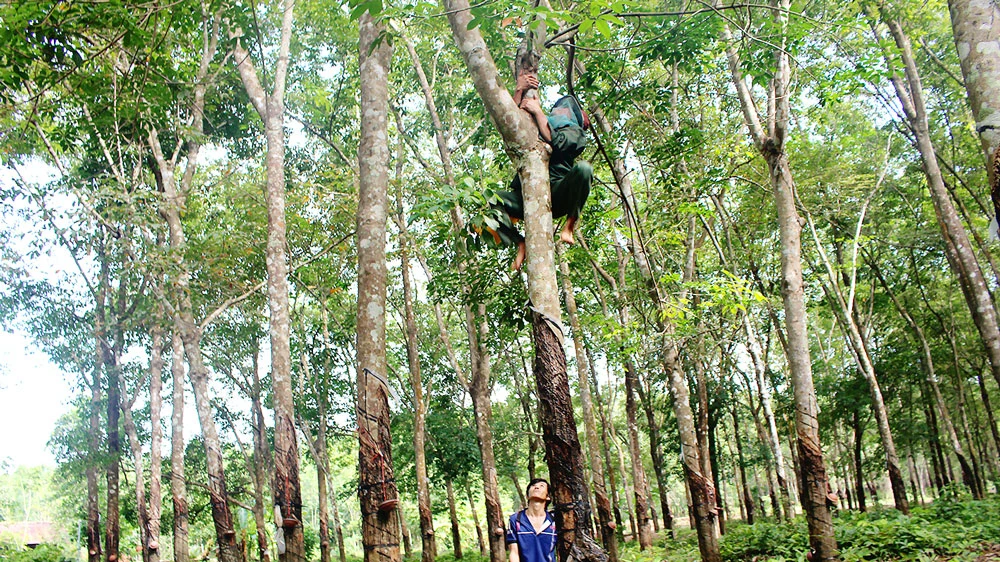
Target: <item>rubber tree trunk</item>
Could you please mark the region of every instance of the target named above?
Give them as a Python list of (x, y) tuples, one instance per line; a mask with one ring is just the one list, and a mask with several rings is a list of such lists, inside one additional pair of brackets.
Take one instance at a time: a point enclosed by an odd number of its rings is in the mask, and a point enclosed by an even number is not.
[(914, 337), (920, 346), (922, 363), (924, 367), (927, 382), (931, 389), (935, 406), (944, 424), (952, 449), (959, 461), (965, 482), (974, 492), (977, 488), (973, 472), (957, 434), (949, 411), (945, 402), (939, 386), (930, 346), (921, 327), (912, 317), (896, 296), (876, 265), (872, 264), (872, 270), (890, 297), (900, 315), (908, 324)]
[[(784, 455), (779, 438), (775, 417), (771, 403), (771, 392), (770, 385), (767, 380), (767, 370), (760, 343), (756, 330), (751, 323), (749, 315), (744, 314), (742, 318), (744, 331), (748, 339), (748, 347), (754, 369), (755, 383), (764, 417), (767, 424), (767, 443), (770, 449), (774, 465), (777, 482), (781, 498), (781, 511), (785, 520), (791, 520), (792, 516), (791, 501), (785, 467)], [(776, 517), (782, 516), (776, 513)]]
[(671, 539), (677, 539), (672, 511), (669, 501), (669, 491), (664, 470), (664, 457), (660, 435), (661, 428), (660, 423), (656, 418), (656, 414), (652, 402), (651, 390), (644, 391), (641, 381), (638, 388), (641, 404), (647, 419), (647, 429), (649, 434), (650, 452), (654, 473), (660, 497), (661, 510), (664, 526), (667, 530)]
[(579, 394), (584, 421), (588, 458), (592, 475), (592, 486), (596, 501), (598, 520), (602, 542), (611, 562), (618, 562), (618, 552), (610, 500), (608, 496), (604, 467), (597, 432), (590, 387), (591, 370), (585, 346), (568, 262), (564, 254), (560, 251), (560, 268), (565, 302), (572, 332), (577, 369)]
[(123, 407), (123, 427), (127, 436), (133, 461), (134, 475), (134, 487), (140, 551), (141, 559), (145, 562), (150, 562), (150, 552), (148, 547), (149, 533), (149, 520), (148, 505), (146, 497), (146, 486), (144, 472), (144, 463), (141, 443), (130, 407)]
[(417, 483), (418, 508), (422, 546), (422, 562), (433, 562), (437, 555), (436, 542), (431, 507), (430, 484), (428, 475), (425, 448), (427, 403), (425, 399), (419, 359), (418, 329), (414, 310), (409, 258), (409, 235), (407, 229), (407, 222), (401, 196), (397, 193), (397, 226), (399, 230), (399, 252), (404, 301), (404, 328), (405, 342), (412, 394), (411, 398), (414, 415), (413, 437), (415, 472)]
[(399, 521), (400, 533), (402, 539), (403, 547), (404, 559), (408, 559), (412, 557), (412, 548), (411, 535), (403, 513), (401, 507), (397, 506), (396, 510)]
[(570, 398), (565, 356), (561, 346), (562, 336), (552, 237), (553, 233), (547, 165), (548, 147), (538, 140), (538, 131), (531, 118), (517, 107), (500, 79), (494, 62), (478, 29), (470, 29), (471, 16), (467, 0), (443, 0), (453, 36), (473, 79), (476, 90), (504, 139), (505, 147), (522, 181), (525, 203), (525, 222), (527, 253), (528, 294), (532, 304), (533, 337), (535, 344), (535, 374), (551, 481), (556, 523), (560, 527), (559, 556), (563, 562), (573, 553), (574, 560), (606, 560), (607, 556), (590, 535), (591, 522), (589, 495), (584, 481), (582, 452), (576, 430)]
[(272, 389), (275, 421), (274, 428), (274, 475), (272, 488), (276, 521), (283, 539), (278, 541), (278, 558), (284, 562), (300, 561), (305, 555), (302, 507), (298, 458), (298, 450), (291, 376), (290, 325), (287, 244), (285, 209), (286, 202), (284, 114), (285, 110), (284, 97), (288, 67), (295, 0), (283, 0), (280, 39), (271, 92), (265, 91), (250, 56), (238, 37), (233, 52), (241, 79), (255, 109), (264, 123), (266, 146), (265, 162), (266, 174), (265, 200), (268, 220), (266, 250), (267, 287), (269, 311)]
[[(203, 129), (203, 119), (196, 118), (191, 121), (189, 135), (185, 143), (187, 150), (185, 171), (179, 183), (175, 177), (176, 156), (168, 159), (163, 153), (158, 132), (153, 126), (149, 127), (148, 138), (155, 164), (154, 172), (162, 197), (160, 212), (167, 223), (173, 260), (173, 290), (177, 304), (174, 319), (174, 333), (180, 337), (189, 367), (189, 375), (195, 395), (195, 405), (201, 426), (206, 458), (209, 496), (220, 562), (241, 562), (243, 558), (242, 546), (238, 544), (228, 497), (221, 442), (214, 417), (209, 388), (209, 371), (205, 364), (200, 346), (203, 328), (195, 321), (193, 304), (190, 292), (190, 272), (183, 259), (186, 240), (180, 214), (192, 185), (199, 158)], [(219, 17), (212, 23), (204, 22), (211, 32), (205, 34), (206, 39), (192, 97), (191, 114), (197, 116), (204, 115), (208, 68), (215, 55), (219, 34)], [(183, 442), (175, 445), (183, 448)], [(175, 380), (175, 398), (177, 393)]]
[(853, 463), (855, 470), (855, 479), (856, 493), (858, 500), (858, 509), (862, 512), (866, 512), (866, 501), (865, 496), (863, 466), (862, 462), (863, 438), (864, 428), (860, 418), (860, 412), (855, 408), (852, 418), (852, 423), (854, 439), (853, 456)]
[(359, 44), (361, 93), (361, 133), (358, 152), (359, 166), (359, 197), (357, 217), (358, 281), (357, 326), (357, 401), (359, 452), (359, 496), (361, 512), (362, 541), (365, 562), (400, 561), (398, 514), (398, 494), (393, 476), (386, 362), (385, 320), (386, 292), (386, 262), (385, 255), (389, 148), (387, 124), (388, 108), (388, 79), (391, 57), (390, 42), (379, 40), (384, 27), (367, 11), (359, 20), (360, 40)]
[[(895, 73), (891, 78), (910, 127), (913, 132), (935, 211), (945, 244), (945, 252), (952, 271), (957, 277), (971, 315), (984, 345), (994, 378), (1000, 385), (1000, 334), (995, 307), (964, 226), (952, 202), (944, 182), (931, 139), (920, 77), (913, 56), (910, 42), (899, 21), (889, 16), (884, 6), (880, 6), (883, 18), (897, 46), (903, 66), (905, 82)], [(983, 74), (979, 87), (970, 87), (970, 75), (965, 77), (984, 147), (988, 144), (995, 146), (1000, 136), (1000, 131), (991, 125), (1000, 118), (995, 108), (998, 102), (995, 98), (987, 100), (984, 95), (995, 91), (999, 87), (993, 79), (995, 70)], [(965, 34), (976, 25), (997, 26), (995, 7), (988, 3), (980, 8), (986, 14), (981, 21), (960, 24), (956, 36), (963, 72), (969, 71), (975, 74), (971, 53), (963, 53), (966, 48), (979, 47), (979, 39), (973, 40)], [(996, 59), (994, 34), (992, 42), (988, 41), (982, 44), (992, 45), (984, 54), (985, 58)], [(995, 169), (999, 162), (995, 151), (991, 156), (991, 167)], [(1000, 197), (995, 188), (993, 194), (995, 207)], [(951, 2), (955, 27), (955, 6), (961, 2)], [(989, 30), (982, 28), (976, 34), (990, 34)], [(996, 187), (996, 174), (992, 173), (991, 179)], [(983, 64), (980, 70), (985, 70), (989, 65)], [(973, 90), (977, 93), (972, 100)], [(970, 6), (978, 0), (971, 0)]]
[(632, 467), (633, 486), (635, 497), (635, 507), (637, 528), (640, 550), (644, 550), (652, 546), (652, 530), (649, 512), (650, 508), (647, 492), (648, 485), (640, 450), (637, 422), (637, 411), (636, 388), (638, 384), (638, 377), (633, 362), (629, 359), (625, 360), (625, 380), (626, 418), (630, 459)]
[[(1000, 216), (1000, 139), (1000, 52), (996, 47), (996, 41), (1000, 34), (1000, 20), (997, 16), (996, 5), (988, 0), (948, 0), (954, 39), (969, 101), (985, 155), (995, 216)], [(992, 374), (1000, 382), (998, 367), (991, 352), (989, 356)]]
[(185, 476), (184, 435), (185, 372), (183, 343), (176, 329), (171, 336), (171, 368), (172, 388), (171, 411), (171, 467), (170, 480), (173, 515), (173, 549), (175, 562), (187, 562), (189, 557), (189, 545), (188, 538), (189, 517)]
[[(435, 304), (435, 313), (439, 328), (439, 334), (448, 352), (449, 358), (461, 383), (470, 395), (473, 405), (477, 437), (481, 458), (485, 509), (491, 562), (502, 562), (506, 559), (504, 537), (504, 516), (501, 509), (498, 479), (493, 448), (492, 428), (490, 424), (492, 407), (490, 397), (491, 385), (491, 360), (485, 341), (488, 331), (485, 305), (465, 304), (466, 328), (470, 348), (471, 380), (466, 379), (450, 343), (439, 306)], [(433, 98), (433, 93), (413, 45), (404, 35), (404, 43), (409, 53), (424, 95), (425, 101), (434, 126), (436, 143), (447, 185), (454, 187), (455, 183), (447, 138)], [(459, 237), (457, 266), (460, 273), (464, 273), (467, 252), (462, 241), (465, 224), (459, 206), (451, 209), (452, 231)], [(471, 301), (471, 291), (468, 284), (463, 284), (463, 293), (467, 301)]]
[(879, 382), (869, 350), (870, 345), (854, 317), (854, 302), (848, 302), (841, 289), (835, 272), (821, 245), (819, 238), (811, 218), (807, 214), (807, 219), (814, 241), (827, 272), (827, 279), (822, 282), (823, 289), (831, 303), (835, 318), (843, 333), (858, 369), (868, 384), (872, 409), (886, 458), (886, 464), (896, 509), (905, 514), (909, 514), (909, 505), (900, 463)]
[(261, 562), (270, 562), (270, 550), (265, 519), (265, 486), (267, 482), (266, 474), (271, 472), (272, 459), (270, 455), (266, 423), (263, 415), (262, 394), (262, 387), (260, 377), (259, 352), (259, 345), (256, 338), (253, 343), (252, 364), (252, 379), (250, 391), (252, 435), (253, 445), (252, 466), (248, 467), (252, 472), (253, 492), (254, 502), (252, 511), (255, 521), (258, 555)]
[(189, 290), (190, 275), (183, 262), (182, 251), (186, 244), (179, 211), (183, 204), (184, 197), (175, 187), (173, 168), (167, 162), (160, 150), (158, 137), (154, 129), (150, 134), (154, 155), (160, 166), (164, 199), (161, 210), (167, 220), (178, 272), (175, 281), (179, 299), (178, 313), (174, 320), (174, 331), (180, 334), (189, 367), (189, 374), (194, 392), (196, 409), (202, 429), (208, 476), (208, 487), (220, 562), (237, 562), (242, 560), (242, 549), (235, 540), (236, 535), (228, 497), (221, 444), (213, 412), (209, 387), (209, 371), (204, 362), (200, 346), (202, 333), (193, 316), (193, 305)]
[(733, 422), (734, 439), (737, 453), (739, 481), (741, 485), (743, 501), (745, 508), (746, 522), (750, 525), (754, 525), (755, 511), (755, 506), (752, 495), (749, 488), (746, 472), (746, 468), (739, 419), (737, 411), (734, 406), (731, 410), (731, 414)]
[[(100, 363), (105, 373), (107, 390), (106, 415), (107, 430), (105, 435), (107, 464), (105, 468), (106, 488), (106, 507), (104, 549), (104, 554), (106, 562), (117, 562), (119, 554), (120, 530), (119, 495), (119, 471), (121, 448), (119, 429), (120, 421), (120, 372), (116, 356), (111, 341), (115, 336), (109, 332), (108, 307), (105, 298), (101, 298), (95, 313), (99, 319), (97, 335), (101, 357)], [(101, 286), (106, 288), (102, 294), (106, 297), (109, 290), (108, 281), (109, 271), (106, 257), (103, 251), (99, 251), (99, 259), (101, 263)]]
[(152, 332), (152, 352), (150, 372), (150, 422), (151, 426), (150, 445), (149, 523), (146, 546), (149, 551), (149, 562), (160, 562), (160, 542), (162, 507), (162, 448), (163, 432), (161, 424), (163, 402), (162, 395), (164, 360), (164, 347), (162, 326), (157, 326)]
[(782, 295), (785, 313), (786, 357), (790, 369), (795, 413), (796, 445), (800, 470), (799, 495), (808, 524), (810, 545), (814, 562), (839, 560), (832, 524), (832, 516), (826, 502), (828, 480), (819, 436), (818, 407), (812, 376), (801, 260), (801, 226), (795, 205), (794, 186), (785, 145), (790, 115), (790, 70), (785, 35), (789, 0), (778, 0), (774, 16), (781, 33), (775, 53), (775, 67), (768, 106), (774, 108), (774, 114), (769, 116), (767, 132), (763, 128), (752, 97), (742, 73), (740, 60), (736, 52), (728, 25), (723, 26), (722, 40), (727, 46), (729, 68), (751, 138), (767, 163), (778, 217), (781, 245)]
[(485, 557), (487, 553), (487, 548), (479, 518), (470, 485), (467, 478), (464, 483), (464, 487), (477, 536), (477, 544), (480, 554), (480, 556)]
[(453, 547), (453, 555), (456, 560), (463, 557), (459, 524), (453, 484), (451, 480), (446, 481), (446, 489), (449, 508), (449, 513), (451, 528)]
[[(101, 315), (95, 315), (95, 361), (90, 383), (91, 391), (88, 440), (89, 450), (95, 457), (100, 450), (101, 431), (100, 424), (100, 410), (102, 399), (102, 378), (103, 365), (100, 338), (103, 331)], [(102, 557), (102, 550), (100, 524), (99, 485), (98, 480), (100, 467), (92, 457), (88, 462), (85, 472), (87, 484), (87, 538), (88, 562), (99, 562)], [(98, 294), (98, 302), (103, 301), (106, 289), (105, 284), (101, 283)]]

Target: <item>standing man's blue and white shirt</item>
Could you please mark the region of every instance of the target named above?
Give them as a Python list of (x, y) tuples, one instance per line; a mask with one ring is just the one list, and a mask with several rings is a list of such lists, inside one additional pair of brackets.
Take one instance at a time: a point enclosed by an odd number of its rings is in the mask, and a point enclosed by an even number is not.
[(555, 550), (558, 537), (554, 520), (547, 508), (551, 501), (548, 482), (543, 479), (533, 479), (529, 482), (526, 492), (528, 506), (510, 516), (506, 538), (509, 551), (509, 562), (555, 562)]

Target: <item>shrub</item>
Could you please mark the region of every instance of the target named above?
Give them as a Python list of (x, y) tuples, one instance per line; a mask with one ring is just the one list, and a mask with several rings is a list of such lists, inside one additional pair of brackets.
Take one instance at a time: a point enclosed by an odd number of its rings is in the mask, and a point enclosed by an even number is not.
[(74, 558), (67, 553), (62, 546), (54, 544), (42, 544), (33, 549), (22, 548), (18, 545), (10, 543), (0, 543), (0, 560), (7, 562), (74, 562)]

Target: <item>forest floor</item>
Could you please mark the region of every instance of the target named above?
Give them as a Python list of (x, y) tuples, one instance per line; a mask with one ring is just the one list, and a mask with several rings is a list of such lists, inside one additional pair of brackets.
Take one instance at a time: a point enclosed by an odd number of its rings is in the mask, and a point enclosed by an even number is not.
[[(993, 495), (979, 502), (960, 497), (942, 498), (924, 506), (913, 506), (910, 516), (905, 516), (893, 509), (880, 509), (862, 513), (843, 510), (835, 514), (834, 527), (843, 562), (870, 561), (969, 562), (1000, 562), (1000, 496)], [(724, 561), (769, 562), (805, 561), (807, 549), (807, 531), (803, 517), (788, 523), (765, 519), (749, 526), (740, 521), (730, 521), (719, 544)], [(636, 543), (628, 542), (621, 549), (621, 562), (691, 562), (699, 560), (696, 536), (689, 528), (678, 529), (678, 539), (658, 538), (651, 549), (641, 553)]]

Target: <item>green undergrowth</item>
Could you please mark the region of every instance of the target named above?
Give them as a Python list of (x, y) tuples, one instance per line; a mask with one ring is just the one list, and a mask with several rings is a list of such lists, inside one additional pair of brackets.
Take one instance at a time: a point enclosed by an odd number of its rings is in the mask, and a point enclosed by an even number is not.
[[(895, 560), (933, 560), (956, 557), (979, 552), (1000, 541), (1000, 498), (994, 496), (983, 501), (940, 499), (929, 505), (913, 507), (908, 517), (893, 509), (881, 509), (864, 513), (843, 511), (837, 512), (833, 523), (843, 562)], [(752, 526), (741, 524), (731, 525), (721, 543), (722, 558), (727, 561), (796, 561), (805, 559), (808, 537), (805, 521), (801, 517), (790, 523), (762, 522)]]
[[(982, 552), (1000, 543), (1000, 497), (994, 496), (980, 502), (964, 499), (940, 499), (926, 506), (915, 506), (908, 517), (892, 509), (881, 509), (865, 513), (842, 511), (835, 514), (834, 527), (843, 562), (874, 561), (973, 561)], [(805, 561), (808, 548), (808, 535), (804, 519), (799, 517), (789, 524), (766, 520), (750, 525), (731, 521), (720, 543), (722, 558), (728, 562), (782, 562)], [(695, 533), (687, 529), (682, 529), (677, 540), (659, 538), (652, 548), (641, 552), (633, 541), (620, 547), (621, 562), (689, 562), (700, 560)]]
[(29, 548), (23, 547), (14, 542), (0, 542), (0, 559), (4, 562), (74, 562), (74, 559), (67, 548), (60, 545), (52, 544), (42, 544), (33, 549)]

